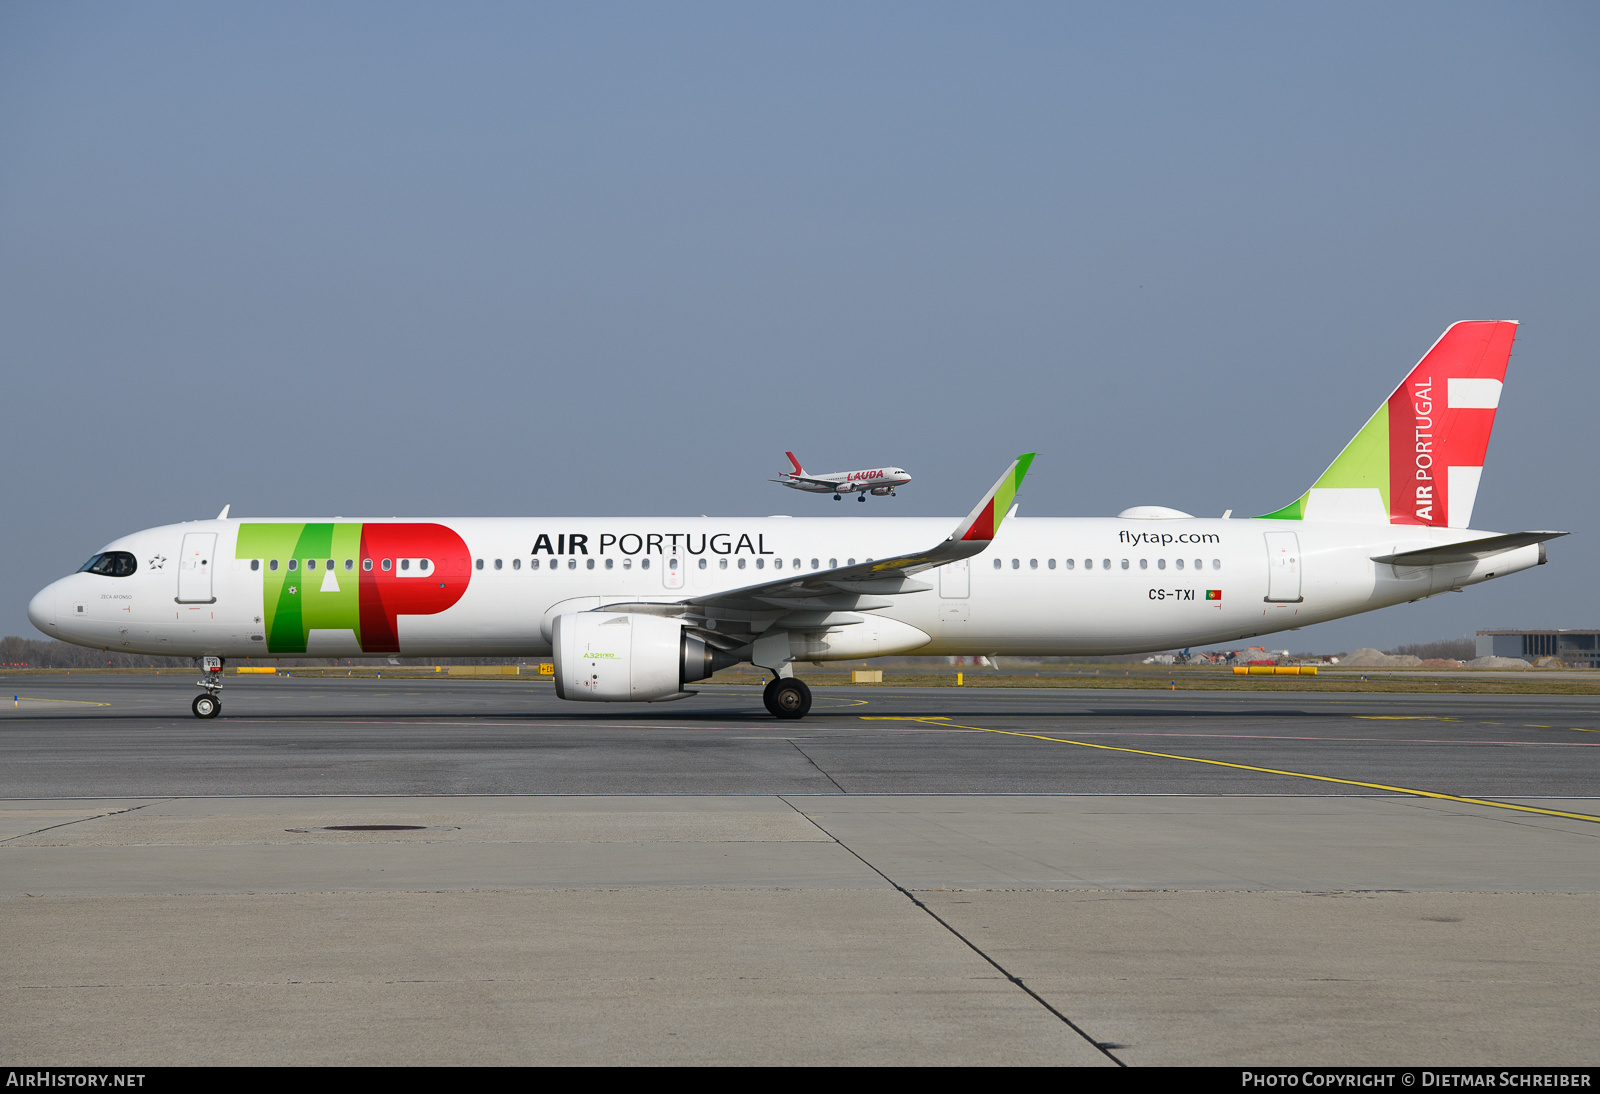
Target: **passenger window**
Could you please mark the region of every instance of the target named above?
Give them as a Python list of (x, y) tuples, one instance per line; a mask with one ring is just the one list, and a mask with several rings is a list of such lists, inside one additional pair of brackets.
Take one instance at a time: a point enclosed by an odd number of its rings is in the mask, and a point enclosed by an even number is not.
[(650, 559), (646, 557), (640, 560), (640, 568), (646, 570), (650, 568)]
[(381, 561), (381, 568), (384, 572), (388, 572), (392, 569), (392, 564), (391, 560), (386, 558)]
[(719, 568), (724, 570), (728, 568), (728, 561), (725, 557), (719, 560)]
[(1003, 564), (1001, 559), (995, 558), (993, 561), (993, 568), (997, 570), (1001, 569)]
[(1056, 560), (1052, 558), (1048, 560), (1048, 568), (1052, 570), (1056, 569)]
[[(1147, 559), (1140, 559), (1140, 570), (1148, 570), (1149, 564)], [(1124, 560), (1124, 568), (1127, 568), (1126, 560)]]
[(819, 559), (813, 558), (810, 562), (811, 569), (815, 570), (819, 568)]
[(708, 563), (706, 559), (702, 557), (698, 561), (697, 568), (702, 570), (707, 569)]
[(1176, 569), (1180, 570), (1180, 571), (1184, 569), (1184, 560), (1180, 558), (1177, 558), (1174, 563)]
[(632, 569), (632, 558), (623, 558), (623, 570)]
[(503, 567), (503, 559), (495, 559), (494, 562), (494, 570), (501, 570)]
[(1020, 569), (1020, 560), (1016, 558), (1012, 558), (1011, 563), (1013, 569)]
[(1068, 558), (1064, 560), (1065, 569), (1070, 570), (1075, 569), (1075, 559)]
[(607, 558), (605, 561), (605, 568), (609, 570), (613, 569), (615, 560), (611, 558)]
[(354, 560), (347, 558), (344, 562), (344, 570), (347, 572), (353, 571), (354, 567)]
[(484, 559), (480, 558), (475, 561), (475, 568), (481, 572), (484, 568)]
[(1166, 559), (1157, 559), (1157, 568), (1160, 570), (1166, 570)]
[(780, 558), (775, 558), (773, 564), (774, 568), (779, 570), (783, 569), (784, 561)]
[(1221, 564), (1220, 559), (1212, 559), (1212, 566), (1214, 570), (1220, 570)]
[(531, 570), (539, 570), (542, 562), (537, 558), (532, 558), (529, 564)]
[[(512, 559), (512, 570), (520, 570), (522, 566), (521, 558)], [(609, 566), (609, 559), (608, 561), (608, 568)]]
[[(1095, 567), (1092, 559), (1085, 559), (1085, 567), (1087, 570), (1091, 570)], [(1109, 568), (1110, 564), (1109, 560), (1105, 560), (1105, 568)]]
[(411, 559), (402, 559), (400, 562), (400, 569), (403, 571), (407, 571), (410, 569)]
[(424, 558), (419, 560), (418, 561), (419, 569), (425, 573), (430, 567), (430, 560)]
[(306, 569), (309, 571), (314, 571), (317, 567), (317, 559), (306, 559)]
[(298, 570), (298, 560), (291, 558), (288, 562), (287, 569), (292, 572)]
[(792, 567), (797, 570), (802, 569), (802, 562), (799, 558), (792, 560)]
[(577, 558), (568, 558), (568, 570), (574, 570), (577, 568)]
[(1193, 562), (1193, 566), (1195, 570), (1199, 570), (1203, 569), (1203, 560), (1199, 559), (1195, 559)]
[(740, 570), (746, 568), (746, 564), (747, 560), (741, 557), (737, 561), (737, 565)]
[[(373, 561), (369, 558), (363, 560), (362, 566), (363, 571), (371, 571), (373, 568)], [(275, 569), (275, 562), (274, 567)]]
[(755, 561), (755, 565), (757, 569), (764, 569), (764, 559), (758, 557)]
[(268, 567), (269, 571), (277, 571), (279, 567), (279, 560), (273, 559), (269, 561)]
[(1031, 559), (1029, 564), (1031, 569), (1038, 569), (1038, 561), (1035, 557), (1035, 559)]
[(828, 568), (831, 569), (837, 568), (838, 564), (836, 558), (830, 558), (829, 561)]
[(595, 568), (595, 559), (590, 558), (586, 560), (586, 568), (592, 570)]
[(260, 559), (252, 559), (250, 567), (252, 571), (259, 571), (260, 567)]
[(326, 562), (326, 568), (331, 571), (335, 569), (336, 565), (335, 560), (329, 558)]
[(1130, 561), (1127, 559), (1121, 559), (1121, 568), (1125, 570), (1130, 569)]
[(855, 558), (848, 558), (846, 563), (849, 567), (855, 565)]

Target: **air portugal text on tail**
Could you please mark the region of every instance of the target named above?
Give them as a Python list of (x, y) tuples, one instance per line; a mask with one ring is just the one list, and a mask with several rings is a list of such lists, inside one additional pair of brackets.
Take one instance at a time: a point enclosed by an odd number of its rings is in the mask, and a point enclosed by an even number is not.
[(1350, 521), (1457, 528), (1469, 527), (1496, 412), (1517, 328), (1515, 321), (1466, 321), (1452, 325), (1311, 488), (1294, 503), (1266, 516), (1284, 519)]
[[(216, 717), (225, 660), (285, 656), (481, 656), (553, 659), (557, 695), (578, 702), (650, 702), (680, 699), (719, 668), (745, 662), (771, 674), (763, 702), (776, 717), (796, 718), (810, 710), (810, 692), (793, 665), (891, 655), (1092, 655), (1227, 644), (1460, 589), (1541, 564), (1551, 531), (1492, 532), (1469, 529), (1516, 324), (1465, 321), (1450, 327), (1314, 484), (1288, 507), (1250, 520), (1198, 518), (1166, 506), (1140, 505), (1106, 518), (1021, 517), (1016, 502), (1034, 455), (1019, 455), (961, 522), (945, 518), (558, 518), (387, 520), (217, 518), (149, 529), (118, 539), (32, 598), (28, 616), (45, 634), (96, 648), (203, 658), (206, 669), (193, 708), (200, 717)], [(807, 474), (793, 460), (801, 487), (842, 492), (844, 482)]]

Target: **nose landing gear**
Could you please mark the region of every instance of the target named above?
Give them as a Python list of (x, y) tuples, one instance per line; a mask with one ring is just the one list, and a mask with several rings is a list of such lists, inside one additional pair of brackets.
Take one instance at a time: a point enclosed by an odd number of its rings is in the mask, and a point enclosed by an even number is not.
[(198, 684), (206, 693), (194, 698), (191, 708), (196, 718), (209, 719), (217, 717), (221, 710), (220, 693), (222, 689), (221, 678), (223, 670), (223, 659), (219, 657), (207, 656), (201, 659), (204, 675)]

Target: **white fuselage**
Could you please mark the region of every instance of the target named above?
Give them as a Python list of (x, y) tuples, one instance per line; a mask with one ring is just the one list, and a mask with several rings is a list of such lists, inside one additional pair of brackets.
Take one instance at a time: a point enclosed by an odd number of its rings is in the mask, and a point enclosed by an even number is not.
[(844, 494), (854, 492), (864, 493), (872, 491), (891, 492), (894, 488), (908, 484), (912, 478), (900, 468), (886, 467), (845, 472), (814, 474), (807, 473), (803, 479), (786, 473), (780, 481), (790, 488), (807, 492)]
[[(408, 656), (549, 656), (554, 616), (611, 602), (671, 602), (773, 580), (798, 569), (808, 572), (922, 549), (950, 534), (950, 519), (896, 518), (819, 519), (775, 518), (437, 519), (426, 523), (458, 535), (466, 557), (435, 560), (436, 573), (454, 583), (449, 606), (428, 614), (398, 614), (393, 646), (378, 650), (353, 626), (310, 626), (298, 649), (272, 648), (263, 622), (266, 581), (284, 579), (288, 560), (240, 558), (238, 519), (193, 522), (141, 531), (106, 546), (135, 556), (138, 570), (126, 578), (79, 572), (50, 584), (29, 604), (29, 617), (46, 635), (107, 650), (169, 655), (240, 657), (401, 655)], [(1406, 569), (1371, 561), (1373, 556), (1484, 537), (1487, 533), (1458, 529), (1264, 520), (1013, 517), (983, 554), (918, 575), (930, 589), (889, 597), (887, 606), (857, 614), (893, 620), (927, 635), (914, 654), (1099, 654), (1157, 650), (1230, 642), (1402, 603), (1532, 567), (1541, 560), (1537, 544), (1480, 561)], [(336, 563), (331, 583), (325, 558), (293, 588), (310, 621), (316, 618), (318, 598), (349, 594), (364, 565), (360, 550), (322, 550)], [(208, 602), (180, 601), (178, 564), (188, 536), (216, 534)], [(364, 525), (375, 543), (388, 521), (323, 521), (317, 528)]]

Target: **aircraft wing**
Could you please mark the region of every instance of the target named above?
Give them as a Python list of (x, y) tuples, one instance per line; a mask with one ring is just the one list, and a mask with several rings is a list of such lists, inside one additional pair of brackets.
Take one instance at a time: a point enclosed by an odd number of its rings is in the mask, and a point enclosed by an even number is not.
[(1452, 544), (1446, 544), (1387, 555), (1372, 556), (1373, 562), (1402, 566), (1427, 566), (1476, 561), (1529, 545), (1541, 543), (1570, 533), (1555, 531), (1529, 531), (1495, 536)]
[(791, 474), (781, 479), (768, 480), (786, 484), (794, 482), (803, 482), (824, 487), (837, 488), (844, 484), (834, 481), (796, 474)]
[(859, 610), (886, 606), (890, 602), (871, 603), (872, 597), (927, 590), (932, 586), (910, 580), (910, 574), (979, 554), (989, 546), (1009, 510), (1035, 455), (1031, 452), (1017, 457), (986, 495), (945, 540), (925, 550), (859, 564), (776, 579), (760, 584), (699, 596), (679, 603), (714, 613), (722, 610), (763, 613), (778, 610)]

